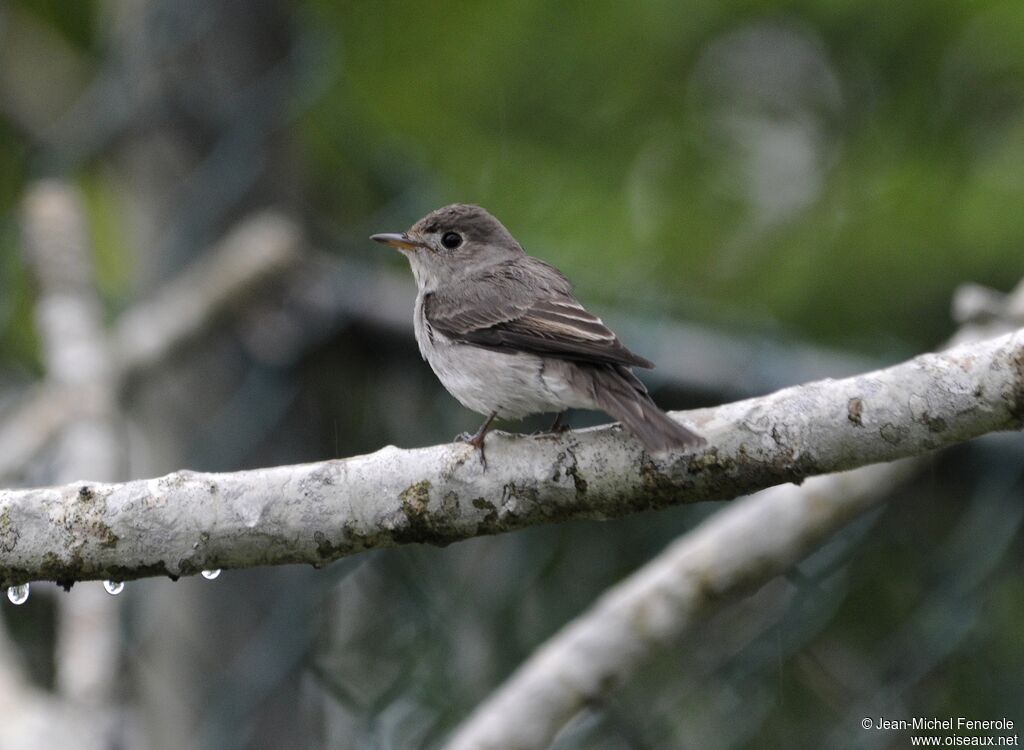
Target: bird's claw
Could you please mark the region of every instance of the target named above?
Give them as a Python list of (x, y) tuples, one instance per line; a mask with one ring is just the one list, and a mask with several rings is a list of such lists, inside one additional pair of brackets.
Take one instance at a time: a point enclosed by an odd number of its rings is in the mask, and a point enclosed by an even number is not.
[(479, 453), (483, 469), (486, 470), (487, 464), (484, 447), (484, 439), (493, 422), (497, 415), (497, 411), (493, 411), (490, 415), (476, 432), (472, 434), (466, 433), (461, 433), (456, 437), (456, 441), (463, 442), (471, 445), (477, 449)]
[(465, 443), (473, 447), (478, 451), (483, 469), (486, 470), (487, 466), (484, 444), (485, 434), (476, 433), (462, 432), (455, 436), (454, 442), (460, 442)]

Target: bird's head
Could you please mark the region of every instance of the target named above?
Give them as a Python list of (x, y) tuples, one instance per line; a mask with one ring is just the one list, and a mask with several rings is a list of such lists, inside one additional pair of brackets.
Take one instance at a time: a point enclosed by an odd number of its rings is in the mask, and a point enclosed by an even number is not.
[(420, 289), (432, 290), (441, 285), (455, 281), (462, 276), (523, 254), (523, 249), (507, 229), (493, 216), (482, 207), (466, 204), (451, 204), (428, 214), (403, 233), (385, 233), (372, 235), (371, 239), (396, 248), (408, 257)]

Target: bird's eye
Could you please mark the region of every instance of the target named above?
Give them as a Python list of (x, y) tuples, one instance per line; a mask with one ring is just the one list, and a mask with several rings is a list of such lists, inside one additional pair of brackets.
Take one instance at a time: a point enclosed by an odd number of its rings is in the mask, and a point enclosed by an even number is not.
[(455, 232), (446, 232), (441, 239), (441, 244), (448, 249), (454, 249), (458, 247), (462, 244), (463, 239), (461, 235)]

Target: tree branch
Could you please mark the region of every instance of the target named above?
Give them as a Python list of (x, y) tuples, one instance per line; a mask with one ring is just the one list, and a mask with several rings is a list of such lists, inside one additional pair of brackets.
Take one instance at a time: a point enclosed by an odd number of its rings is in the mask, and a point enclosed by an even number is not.
[(686, 415), (710, 441), (704, 452), (654, 459), (617, 428), (598, 428), (557, 436), (528, 437), (498, 433), (488, 437), (489, 465), (484, 473), (473, 449), (460, 443), (406, 451), (392, 447), (351, 459), (226, 474), (175, 473), (163, 478), (118, 484), (78, 483), (59, 488), (0, 491), (0, 577), (5, 585), (42, 578), (66, 582), (97, 578), (131, 579), (151, 575), (185, 575), (205, 569), (291, 563), (323, 564), (362, 550), (414, 542), (445, 544), (474, 536), (574, 518), (608, 518), (675, 504), (733, 497), (784, 482), (923, 453), (994, 431), (1019, 429), (1024, 421), (1024, 329), (997, 338), (919, 357), (894, 367), (838, 381), (822, 381)]

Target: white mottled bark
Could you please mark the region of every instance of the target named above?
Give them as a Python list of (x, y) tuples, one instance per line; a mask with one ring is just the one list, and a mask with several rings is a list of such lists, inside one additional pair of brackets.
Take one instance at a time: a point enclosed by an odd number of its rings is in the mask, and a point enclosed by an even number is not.
[(710, 442), (702, 451), (654, 460), (617, 428), (600, 428), (556, 436), (489, 435), (486, 473), (471, 447), (459, 444), (409, 450), (388, 447), (368, 456), (226, 474), (175, 473), (162, 478), (118, 484), (75, 483), (64, 487), (0, 491), (0, 576), (6, 584), (43, 578), (67, 582), (96, 578), (132, 579), (148, 575), (185, 575), (204, 569), (291, 563), (321, 564), (364, 549), (416, 542), (443, 544), (478, 535), (573, 518), (607, 518), (672, 504), (727, 498), (806, 477), (916, 455), (994, 431), (1020, 429), (1024, 416), (1024, 330), (917, 358), (894, 367), (838, 381), (823, 381), (685, 415)]

